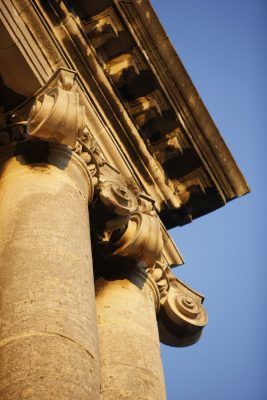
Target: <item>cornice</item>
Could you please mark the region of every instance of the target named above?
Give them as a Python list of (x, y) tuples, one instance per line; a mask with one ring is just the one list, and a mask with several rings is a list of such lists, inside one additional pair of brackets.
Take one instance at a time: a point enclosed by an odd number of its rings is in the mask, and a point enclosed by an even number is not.
[[(50, 27), (61, 46), (71, 68), (78, 71), (84, 92), (89, 96), (94, 105), (97, 122), (102, 125), (101, 129), (102, 133), (99, 139), (99, 144), (115, 163), (119, 163), (120, 170), (127, 170), (121, 166), (124, 163), (126, 167), (148, 193), (154, 192), (153, 196), (159, 211), (165, 206), (170, 207), (179, 207), (180, 203), (179, 198), (174, 194), (173, 189), (166, 184), (166, 179), (165, 174), (160, 165), (149, 152), (145, 144), (141, 138), (137, 128), (129, 114), (116, 90), (107, 77), (96, 56), (95, 51), (84, 32), (79, 20), (69, 13), (68, 9), (61, 2), (60, 6), (53, 3), (49, 13), (46, 8), (47, 21), (51, 23)], [(120, 157), (114, 157), (114, 153), (111, 152), (115, 145), (116, 151), (120, 153)], [(112, 145), (105, 149), (105, 144), (108, 139), (110, 137)], [(55, 23), (54, 18), (57, 18), (61, 23)], [(56, 14), (51, 18), (52, 11)]]
[[(187, 223), (193, 219), (212, 211), (234, 198), (247, 193), (249, 189), (241, 173), (200, 98), (157, 18), (149, 2), (145, 1), (107, 0), (100, 1), (94, 6), (82, 0), (76, 0), (72, 5), (81, 19), (81, 28), (95, 49), (96, 60), (108, 79), (110, 85), (124, 109), (121, 120), (126, 116), (127, 123), (133, 122), (134, 129), (127, 130), (127, 136), (139, 152), (139, 157), (143, 158), (145, 147), (146, 159), (150, 160), (147, 165), (152, 178), (165, 197), (161, 210), (161, 218), (168, 228)], [(185, 184), (187, 175), (199, 175), (200, 166), (210, 183), (205, 192), (199, 185), (189, 186)], [(159, 180), (162, 168), (164, 172), (167, 184), (176, 197), (179, 204), (174, 205), (173, 197)], [(174, 190), (181, 184), (185, 186), (186, 195), (181, 199), (179, 190)], [(99, 29), (109, 33), (99, 41)], [(88, 26), (99, 27), (90, 30)], [(196, 178), (189, 182), (198, 182)], [(108, 96), (113, 92), (109, 90)], [(156, 167), (157, 173), (153, 173)]]
[[(171, 101), (181, 119), (182, 124), (188, 127), (188, 132), (192, 134), (192, 138), (196, 146), (204, 156), (208, 165), (211, 164), (212, 171), (218, 180), (223, 189), (226, 199), (246, 194), (250, 190), (246, 182), (209, 113), (199, 95), (180, 59), (172, 45), (155, 12), (149, 1), (125, 0), (113, 0), (120, 12), (123, 13), (128, 28), (136, 38), (144, 55), (150, 63), (151, 68), (154, 70), (158, 80), (161, 84), (162, 89)], [(204, 140), (198, 140), (200, 134)]]

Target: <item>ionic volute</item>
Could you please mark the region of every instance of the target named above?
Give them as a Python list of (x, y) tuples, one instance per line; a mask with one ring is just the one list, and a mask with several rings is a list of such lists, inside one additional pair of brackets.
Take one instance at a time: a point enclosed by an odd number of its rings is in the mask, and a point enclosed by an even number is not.
[(110, 257), (121, 257), (128, 258), (130, 263), (134, 261), (143, 267), (149, 280), (158, 294), (155, 298), (155, 308), (158, 314), (158, 322), (161, 341), (172, 346), (185, 346), (195, 343), (199, 338), (203, 328), (207, 323), (207, 314), (202, 304), (204, 297), (177, 279), (164, 259), (162, 250), (164, 246), (160, 220), (153, 206), (153, 202), (148, 202), (146, 196), (136, 195), (129, 190), (125, 182), (103, 182), (100, 185), (99, 197), (101, 202), (109, 211), (112, 218), (106, 222), (105, 227), (106, 234), (105, 239), (109, 246), (110, 252)]
[(29, 118), (27, 128), (29, 136), (37, 137), (38, 139), (54, 141), (61, 144), (65, 144), (74, 147), (76, 143), (77, 138), (82, 136), (85, 126), (85, 110), (83, 105), (81, 105), (79, 95), (75, 81), (75, 72), (69, 71), (61, 71), (53, 87), (49, 87), (37, 97), (32, 107)]

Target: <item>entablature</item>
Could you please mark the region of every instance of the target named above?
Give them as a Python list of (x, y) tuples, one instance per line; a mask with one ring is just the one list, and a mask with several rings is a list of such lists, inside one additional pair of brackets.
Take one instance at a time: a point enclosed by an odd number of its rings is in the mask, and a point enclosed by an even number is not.
[[(29, 48), (34, 55), (40, 53), (40, 59), (26, 60), (32, 71), (32, 75), (36, 80), (35, 71), (43, 71), (42, 62), (43, 57), (47, 60), (46, 74), (50, 77), (59, 65), (78, 71), (81, 90), (85, 95), (85, 107), (89, 112), (89, 123), (105, 156), (121, 173), (127, 179), (131, 178), (147, 193), (154, 199), (156, 208), (167, 228), (185, 224), (195, 218), (216, 209), (235, 197), (244, 194), (249, 190), (240, 172), (178, 58), (163, 31), (149, 3), (144, 1), (99, 0), (96, 5), (82, 0), (68, 1), (57, 3), (48, 1), (45, 7), (42, 1), (29, 1), (26, 8), (23, 1), (16, 1), (12, 6), (18, 14), (18, 25), (23, 27), (25, 33), (16, 38), (19, 48)], [(39, 86), (49, 78), (39, 74)], [(6, 82), (9, 89), (16, 91), (16, 86)], [(39, 42), (24, 38), (38, 36)], [(5, 83), (7, 74), (4, 70), (1, 74)], [(175, 67), (180, 74), (175, 73)], [(89, 111), (93, 107), (94, 113)]]
[[(109, 7), (113, 7), (124, 26), (123, 35), (129, 38), (123, 43), (113, 38), (103, 43), (102, 47), (96, 49), (100, 62), (109, 63), (111, 59), (122, 58), (134, 48), (139, 50), (139, 60), (142, 56), (146, 66), (141, 73), (132, 74), (124, 86), (115, 81), (107, 68), (106, 72), (117, 88), (127, 107), (134, 119), (141, 135), (154, 158), (161, 163), (165, 173), (170, 182), (180, 181), (184, 183), (188, 181), (187, 176), (197, 175), (195, 181), (197, 183), (200, 167), (210, 183), (204, 193), (202, 185), (187, 186), (187, 190), (190, 195), (186, 204), (182, 204), (175, 212), (164, 207), (161, 214), (165, 224), (169, 227), (186, 223), (223, 205), (228, 201), (249, 191), (248, 187), (229, 151), (212, 120), (178, 57), (171, 45), (149, 2), (145, 1), (137, 1), (113, 0), (108, 3)], [(94, 14), (95, 10), (89, 4), (82, 0), (76, 0), (74, 6), (83, 20), (101, 19), (101, 1), (98, 5), (98, 14)], [(170, 135), (177, 130), (181, 131), (187, 144), (185, 151), (176, 140), (164, 147), (160, 144), (168, 141)], [(161, 98), (165, 98), (166, 105), (160, 113), (158, 107), (149, 107), (150, 99), (154, 92), (160, 93)], [(143, 113), (136, 112), (143, 104)], [(107, 1), (102, 2), (103, 10), (107, 5)], [(157, 150), (161, 146), (161, 153)]]

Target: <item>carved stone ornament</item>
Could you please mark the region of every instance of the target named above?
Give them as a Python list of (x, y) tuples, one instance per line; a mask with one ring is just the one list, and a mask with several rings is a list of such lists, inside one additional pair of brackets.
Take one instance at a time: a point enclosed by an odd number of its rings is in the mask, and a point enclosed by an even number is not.
[(29, 135), (44, 140), (51, 140), (56, 142), (74, 147), (76, 142), (76, 138), (82, 134), (85, 126), (85, 111), (84, 106), (80, 106), (79, 95), (72, 87), (71, 90), (66, 90), (59, 87), (55, 87), (40, 95), (36, 100), (33, 106), (29, 117), (27, 130)]
[(187, 140), (183, 131), (178, 127), (171, 132), (167, 134), (159, 141), (153, 144), (153, 151), (158, 161), (162, 164), (174, 157), (180, 156), (183, 154), (184, 150), (190, 148), (189, 142)]
[(116, 214), (122, 216), (128, 215), (133, 212), (137, 210), (137, 201), (133, 193), (129, 191), (126, 187), (115, 182), (105, 182), (101, 184), (101, 188), (99, 196), (102, 202), (110, 209)]
[[(99, 180), (99, 166), (94, 153), (91, 148), (90, 148), (86, 145), (84, 141), (79, 138), (78, 137), (74, 148), (72, 149), (75, 153), (81, 157), (87, 166), (88, 171), (89, 171), (92, 178), (92, 182), (95, 187), (98, 184)], [(85, 131), (83, 133), (83, 139), (87, 139), (89, 132)]]
[[(203, 297), (177, 279), (164, 258), (162, 251), (164, 245), (160, 221), (154, 208), (152, 199), (141, 193), (137, 196), (127, 188), (126, 184), (117, 175), (117, 181), (115, 171), (109, 171), (107, 176), (100, 174), (100, 182), (98, 187), (99, 198), (101, 202), (110, 213), (106, 222), (102, 239), (102, 248), (109, 251), (109, 256), (125, 257), (143, 266), (148, 278), (156, 292), (155, 301), (155, 308), (158, 315), (160, 337), (163, 343), (175, 346), (183, 346), (195, 343), (199, 338), (203, 328), (207, 323), (207, 314), (202, 305)], [(113, 176), (114, 180), (106, 180), (109, 174)], [(102, 208), (101, 214), (106, 213)]]
[(155, 90), (155, 91), (145, 96), (139, 98), (133, 101), (128, 103), (129, 111), (134, 118), (137, 124), (141, 127), (145, 124), (151, 119), (162, 115), (163, 111), (168, 110), (169, 106), (166, 100), (160, 92), (159, 90)]
[(198, 302), (190, 293), (181, 292), (171, 288), (168, 293), (164, 306), (166, 313), (170, 319), (175, 325), (181, 326), (189, 325), (202, 328), (207, 324), (207, 314), (199, 300)]
[(13, 113), (5, 113), (3, 107), (0, 107), (0, 147), (5, 146), (9, 144), (14, 141), (18, 141), (25, 140), (25, 139), (27, 135), (26, 129), (27, 121), (23, 121), (19, 119), (17, 115)]
[(160, 339), (165, 344), (177, 347), (182, 346), (187, 346), (196, 343), (201, 335), (202, 331), (208, 320), (207, 314), (202, 304), (204, 297), (178, 279), (172, 272), (169, 265), (165, 261), (162, 256), (152, 268), (147, 269), (148, 276), (155, 282), (160, 296), (160, 305), (158, 315), (158, 323)]
[(170, 270), (167, 273), (168, 287), (162, 294), (160, 303), (161, 305), (158, 317), (158, 322), (160, 338), (163, 343), (173, 346), (188, 346), (197, 342), (201, 335), (203, 328), (207, 325), (208, 317), (206, 312), (202, 304), (204, 297), (175, 277)]
[(140, 53), (135, 48), (131, 52), (125, 53), (118, 56), (110, 60), (106, 64), (106, 71), (110, 76), (117, 86), (122, 86), (146, 69), (146, 65), (143, 60)]
[(157, 217), (138, 212), (134, 212), (130, 218), (126, 230), (115, 244), (118, 248), (113, 254), (115, 255), (126, 256), (134, 258), (137, 260), (142, 261), (149, 267), (153, 266), (158, 258), (162, 250), (163, 243), (160, 225)]
[(157, 261), (153, 267), (154, 268), (148, 268), (147, 271), (150, 278), (156, 283), (161, 299), (165, 297), (166, 296), (170, 286), (169, 281), (169, 277), (170, 269), (168, 265), (162, 261)]
[(124, 30), (124, 29), (115, 11), (111, 6), (106, 9), (98, 14), (94, 16), (89, 20), (83, 22), (84, 29), (87, 35), (91, 38), (93, 46), (97, 48), (101, 47), (104, 43), (110, 39), (118, 37), (119, 33)]

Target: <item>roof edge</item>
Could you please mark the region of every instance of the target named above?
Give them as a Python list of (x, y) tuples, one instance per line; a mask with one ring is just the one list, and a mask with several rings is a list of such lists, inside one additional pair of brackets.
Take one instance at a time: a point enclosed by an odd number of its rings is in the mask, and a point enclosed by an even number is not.
[[(150, 38), (154, 45), (154, 47), (163, 61), (165, 68), (177, 89), (181, 94), (188, 109), (199, 127), (218, 163), (221, 167), (237, 198), (251, 191), (246, 181), (229, 150), (196, 89), (167, 35), (158, 18), (149, 0), (127, 0), (126, 2), (132, 3)], [(120, 3), (126, 0), (119, 0)]]

